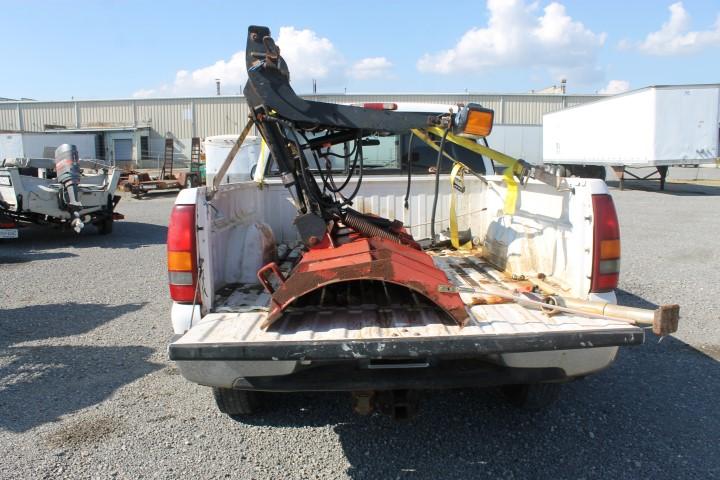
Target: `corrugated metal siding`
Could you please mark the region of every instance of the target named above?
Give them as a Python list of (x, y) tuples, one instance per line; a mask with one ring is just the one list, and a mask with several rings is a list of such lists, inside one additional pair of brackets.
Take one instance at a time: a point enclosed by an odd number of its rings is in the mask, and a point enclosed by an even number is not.
[(409, 102), (414, 103), (451, 104), (475, 102), (499, 111), (502, 95), (449, 94), (351, 94), (347, 95), (311, 95), (302, 97), (311, 100), (334, 103), (346, 103), (383, 102)]
[(232, 98), (228, 100), (221, 97), (217, 98), (207, 98), (194, 100), (195, 106), (195, 135), (201, 138), (216, 135), (240, 132), (245, 125), (248, 119), (248, 108), (244, 98)]
[(21, 104), (21, 113), (24, 130), (29, 131), (44, 131), (45, 125), (61, 125), (72, 129), (75, 125), (75, 110), (74, 103), (70, 102), (41, 102), (29, 104)]
[(141, 125), (148, 125), (161, 136), (165, 136), (168, 132), (173, 134), (175, 137), (186, 138), (192, 137), (192, 107), (190, 99), (171, 99), (167, 100), (158, 99), (137, 101), (137, 122)]
[(79, 118), (80, 127), (112, 127), (133, 125), (133, 107), (131, 102), (125, 101), (104, 101), (100, 102), (78, 102)]
[(508, 96), (504, 97), (504, 118), (502, 123), (507, 124), (519, 124), (542, 125), (542, 114), (559, 110), (563, 108), (563, 97), (559, 95), (553, 96), (544, 95), (539, 97), (529, 96)]
[[(163, 137), (170, 131), (176, 138), (202, 137), (241, 131), (249, 114), (245, 98), (238, 96), (160, 99), (137, 99), (65, 102), (19, 102), (25, 130), (41, 132), (46, 124), (63, 125), (72, 128), (76, 127), (75, 102), (78, 106), (80, 126), (151, 126), (154, 136)], [(304, 97), (312, 100), (339, 103), (354, 103), (387, 101), (444, 104), (476, 102), (495, 110), (497, 124), (542, 125), (542, 114), (563, 108), (598, 100), (596, 95), (529, 95), (471, 94), (343, 94), (309, 95)], [(0, 129), (18, 130), (16, 115), (17, 102), (0, 103)], [(193, 132), (193, 118), (196, 126)]]
[(19, 130), (19, 125), (17, 125), (17, 108), (16, 104), (0, 104), (0, 130)]

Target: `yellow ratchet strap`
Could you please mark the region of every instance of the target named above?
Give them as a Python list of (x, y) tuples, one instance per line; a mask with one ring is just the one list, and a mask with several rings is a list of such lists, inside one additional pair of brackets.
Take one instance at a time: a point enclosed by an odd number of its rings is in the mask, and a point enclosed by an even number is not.
[(503, 177), (507, 187), (504, 204), (504, 214), (509, 215), (515, 215), (518, 193), (518, 184), (513, 175), (515, 164), (512, 164), (512, 166), (505, 169)]
[[(446, 140), (479, 154), (486, 156), (494, 161), (507, 167), (504, 173), (503, 177), (507, 187), (507, 191), (505, 199), (504, 213), (512, 216), (515, 212), (518, 194), (518, 184), (513, 175), (516, 173), (520, 174), (522, 170), (517, 159), (487, 147), (467, 138), (457, 136), (448, 132)], [(426, 131), (442, 137), (446, 131), (438, 127), (429, 127)], [(424, 136), (416, 134), (427, 143), (429, 141), (435, 145), (427, 136)], [(440, 147), (435, 147), (437, 151)]]
[(449, 220), (450, 222), (450, 237), (452, 246), (456, 249), (470, 249), (472, 246), (471, 242), (460, 245), (459, 241), (458, 226), (456, 210), (456, 202), (457, 190), (455, 182), (457, 178), (464, 187), (464, 167), (461, 163), (457, 162), (453, 166), (450, 176), (451, 191)]

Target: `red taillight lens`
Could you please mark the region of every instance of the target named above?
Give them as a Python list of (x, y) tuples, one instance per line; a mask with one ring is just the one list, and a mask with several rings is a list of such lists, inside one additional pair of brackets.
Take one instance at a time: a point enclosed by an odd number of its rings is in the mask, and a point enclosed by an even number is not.
[(199, 294), (196, 299), (197, 283), (197, 256), (195, 235), (196, 231), (195, 210), (195, 205), (174, 205), (168, 227), (167, 250), (168, 271), (171, 297), (174, 301), (187, 303), (200, 302)]
[(620, 237), (619, 224), (612, 197), (607, 194), (592, 195), (594, 225), (593, 248), (593, 265), (590, 291), (595, 293), (612, 291), (617, 287), (619, 278), (620, 258)]

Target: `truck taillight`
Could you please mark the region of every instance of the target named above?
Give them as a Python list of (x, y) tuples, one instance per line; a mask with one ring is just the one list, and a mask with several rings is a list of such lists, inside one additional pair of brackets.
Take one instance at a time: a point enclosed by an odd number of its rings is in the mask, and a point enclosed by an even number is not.
[(594, 225), (593, 246), (593, 264), (590, 291), (595, 293), (612, 291), (617, 287), (619, 278), (620, 258), (620, 235), (618, 219), (612, 198), (609, 194), (595, 194), (592, 198)]
[(200, 297), (196, 298), (197, 286), (197, 265), (195, 205), (175, 205), (172, 210), (168, 227), (167, 254), (170, 295), (174, 301), (184, 303), (200, 302)]

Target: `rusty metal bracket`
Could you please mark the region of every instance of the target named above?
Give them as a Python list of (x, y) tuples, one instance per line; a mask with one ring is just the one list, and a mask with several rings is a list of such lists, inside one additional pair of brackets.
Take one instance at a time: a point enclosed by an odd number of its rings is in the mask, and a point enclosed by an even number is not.
[[(334, 248), (314, 249), (304, 253), (302, 259), (285, 279), (269, 263), (257, 273), (266, 289), (272, 296), (270, 314), (261, 327), (266, 328), (273, 324), (295, 300), (329, 284), (357, 281), (382, 281), (396, 284), (407, 288), (424, 296), (446, 312), (460, 325), (465, 325), (469, 318), (465, 305), (459, 295), (454, 292), (441, 292), (437, 286), (447, 284), (449, 280), (443, 271), (436, 267), (428, 254), (414, 248), (381, 238), (359, 238), (354, 241)], [(280, 277), (281, 284), (276, 290), (267, 282), (266, 274), (271, 271)]]

